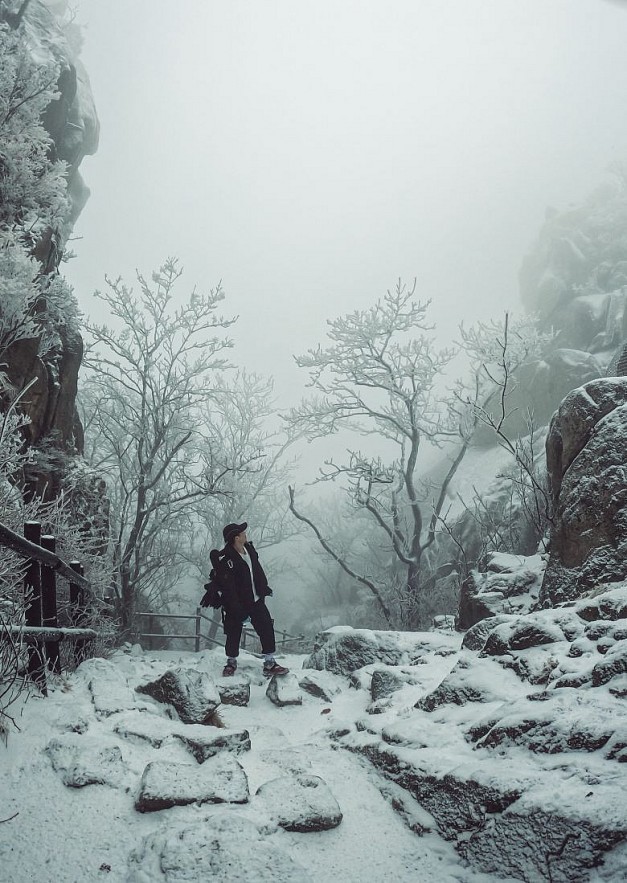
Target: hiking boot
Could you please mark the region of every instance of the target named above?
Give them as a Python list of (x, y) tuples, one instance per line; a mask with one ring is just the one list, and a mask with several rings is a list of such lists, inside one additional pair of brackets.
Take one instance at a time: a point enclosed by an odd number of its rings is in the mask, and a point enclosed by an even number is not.
[(235, 675), (237, 666), (231, 663), (227, 662), (223, 669), (222, 674), (223, 677), (229, 677)]
[(276, 661), (268, 665), (264, 663), (263, 669), (263, 673), (265, 677), (279, 676), (286, 675), (289, 671), (289, 669), (280, 665)]

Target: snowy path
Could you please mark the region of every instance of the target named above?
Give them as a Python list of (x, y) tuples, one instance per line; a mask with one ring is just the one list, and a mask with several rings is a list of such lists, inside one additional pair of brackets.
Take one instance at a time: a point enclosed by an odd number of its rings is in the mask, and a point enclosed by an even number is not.
[[(15, 883), (88, 883), (105, 880), (115, 883), (130, 880), (128, 856), (152, 831), (170, 831), (179, 824), (210, 830), (212, 817), (229, 813), (249, 820), (262, 830), (266, 823), (253, 803), (241, 805), (192, 805), (143, 814), (134, 810), (133, 799), (142, 770), (156, 756), (163, 760), (191, 761), (182, 747), (170, 744), (156, 748), (116, 737), (112, 730), (116, 715), (97, 718), (85, 678), (78, 673), (60, 682), (47, 700), (30, 699), (19, 720), (22, 733), (10, 736), (8, 748), (0, 747), (0, 819), (15, 818), (0, 824), (0, 880)], [(228, 727), (250, 731), (252, 750), (237, 757), (248, 775), (251, 796), (261, 784), (288, 772), (305, 771), (325, 779), (345, 815), (339, 827), (318, 833), (293, 833), (274, 826), (263, 831), (263, 842), (290, 855), (315, 883), (332, 881), (430, 881), (474, 883), (496, 879), (464, 869), (451, 846), (433, 833), (420, 838), (409, 829), (384, 795), (385, 782), (365, 760), (335, 747), (329, 733), (363, 716), (367, 697), (363, 690), (345, 689), (330, 704), (303, 693), (303, 705), (278, 708), (265, 696), (266, 684), (258, 677), (259, 661), (244, 654), (242, 666), (253, 679), (248, 707), (224, 706), (221, 712)], [(43, 750), (50, 739), (78, 724), (103, 744), (117, 738), (127, 771), (113, 784), (66, 788)], [(116, 668), (134, 685), (178, 664), (193, 665), (199, 658), (192, 654), (158, 653), (134, 657), (118, 655)], [(145, 875), (131, 878), (144, 881), (204, 880), (195, 874), (192, 861), (182, 876)], [(203, 667), (218, 673), (222, 658), (219, 650), (202, 654)], [(286, 657), (291, 669), (300, 669), (303, 657)], [(225, 871), (224, 881), (254, 879)], [(305, 879), (289, 875), (275, 881)], [(243, 854), (256, 846), (242, 843)]]

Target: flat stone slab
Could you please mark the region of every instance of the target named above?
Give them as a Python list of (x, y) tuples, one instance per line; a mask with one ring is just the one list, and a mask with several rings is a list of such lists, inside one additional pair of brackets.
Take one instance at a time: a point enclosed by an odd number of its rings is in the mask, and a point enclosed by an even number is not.
[(171, 737), (177, 723), (165, 717), (147, 712), (131, 711), (120, 716), (113, 726), (113, 730), (116, 734), (125, 739), (148, 742), (152, 747), (159, 748), (165, 740)]
[(129, 687), (127, 681), (116, 666), (106, 660), (89, 660), (94, 663), (88, 683), (97, 715), (103, 717), (134, 708), (138, 707), (138, 700)]
[(274, 676), (271, 678), (266, 691), (268, 698), (276, 705), (280, 707), (292, 705), (302, 705), (302, 694), (300, 690), (297, 677), (292, 672), (286, 675), (280, 676)]
[(136, 687), (137, 692), (147, 695), (159, 702), (172, 706), (184, 723), (210, 723), (220, 703), (220, 697), (216, 684), (206, 672), (195, 669), (179, 667), (168, 671), (156, 680)]
[(251, 749), (251, 743), (250, 736), (247, 730), (218, 729), (199, 725), (181, 725), (173, 733), (173, 738), (183, 743), (185, 747), (194, 757), (198, 763), (202, 763), (223, 751), (233, 754), (240, 754)]
[(202, 765), (160, 761), (154, 761), (148, 764), (143, 773), (134, 807), (140, 812), (151, 812), (175, 806), (181, 806), (193, 803), (245, 803), (249, 796), (248, 782), (245, 771), (235, 758), (227, 754), (210, 758)]
[(218, 883), (234, 883), (238, 881), (250, 881), (256, 883), (313, 883), (310, 874), (283, 849), (267, 841), (252, 822), (231, 813), (210, 815), (194, 825), (168, 827), (149, 834), (130, 855), (127, 883), (173, 883), (214, 881)]
[(60, 776), (64, 784), (69, 787), (78, 788), (93, 784), (105, 784), (115, 787), (124, 779), (127, 770), (119, 746), (114, 744), (103, 745), (101, 739), (73, 732), (69, 732), (54, 738), (47, 744), (45, 751), (51, 761), (53, 768)]
[(278, 825), (286, 830), (305, 833), (328, 830), (338, 826), (343, 817), (340, 807), (325, 781), (316, 775), (300, 774), (299, 775), (279, 777), (260, 786), (255, 798), (263, 803), (264, 810)]
[(157, 749), (166, 741), (179, 740), (199, 764), (210, 758), (223, 751), (239, 754), (251, 748), (250, 736), (247, 730), (237, 730), (197, 724), (185, 724), (149, 713), (131, 712), (122, 717), (114, 726), (114, 732), (123, 738), (147, 742)]

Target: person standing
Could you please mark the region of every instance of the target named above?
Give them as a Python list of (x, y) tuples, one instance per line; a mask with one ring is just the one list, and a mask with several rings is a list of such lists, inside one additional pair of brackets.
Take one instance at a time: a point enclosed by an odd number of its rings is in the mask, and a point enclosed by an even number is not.
[(243, 624), (249, 619), (260, 640), (264, 659), (263, 674), (268, 677), (287, 674), (289, 670), (278, 664), (274, 656), (276, 648), (273, 621), (265, 603), (265, 598), (272, 595), (267, 579), (254, 546), (247, 538), (246, 531), (249, 524), (245, 522), (240, 524), (230, 523), (223, 528), (225, 546), (217, 561), (216, 572), (221, 591), (224, 614), (225, 648), (227, 660), (223, 670), (223, 676), (235, 675)]

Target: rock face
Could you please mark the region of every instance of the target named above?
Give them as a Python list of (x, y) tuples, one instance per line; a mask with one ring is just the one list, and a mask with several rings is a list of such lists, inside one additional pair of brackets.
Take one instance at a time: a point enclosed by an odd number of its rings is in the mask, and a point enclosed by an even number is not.
[[(53, 278), (59, 266), (67, 240), (89, 194), (78, 169), (85, 156), (97, 152), (99, 127), (88, 77), (76, 54), (81, 39), (79, 27), (66, 17), (67, 4), (25, 3), (23, 18), (18, 22), (11, 19), (12, 13), (3, 8), (16, 4), (2, 4), (1, 16), (21, 39), (21, 43), (39, 66), (55, 65), (59, 72), (57, 83), (58, 98), (49, 104), (42, 116), (42, 124), (51, 137), (49, 154), (52, 162), (61, 161), (66, 164), (67, 208), (63, 217), (59, 218), (54, 227), (37, 234), (38, 239), (32, 246), (32, 255), (41, 267), (42, 276)], [(4, 357), (7, 375), (15, 388), (20, 390), (33, 379), (37, 379), (22, 407), (31, 420), (26, 436), (29, 445), (35, 449), (42, 443), (70, 454), (82, 453), (83, 435), (75, 408), (78, 374), (83, 352), (83, 345), (76, 318), (64, 316), (51, 319), (47, 333), (55, 344), (42, 354), (39, 338), (17, 340), (8, 349)], [(42, 463), (27, 478), (30, 489), (51, 498), (59, 492), (59, 472)]]
[(551, 542), (551, 552), (541, 591), (541, 603), (553, 605), (585, 594), (600, 584), (625, 579), (627, 575), (627, 378), (607, 378), (589, 383), (566, 396), (552, 420), (546, 447), (548, 470), (555, 511)]
[(523, 262), (520, 275), (521, 299), (528, 310), (539, 313), (544, 324), (559, 330), (558, 344), (594, 353), (609, 351), (616, 347), (627, 325), (626, 301), (627, 265), (622, 246), (627, 226), (627, 208), (626, 189), (622, 180), (616, 179), (601, 187), (580, 205), (560, 214), (554, 210), (549, 213), (535, 245)]
[(532, 883), (589, 883), (594, 868), (607, 864), (599, 879), (614, 879), (609, 868), (620, 866), (616, 879), (622, 879), (627, 825), (624, 796), (615, 786), (623, 763), (627, 762), (627, 729), (623, 707), (627, 686), (627, 581), (568, 607), (488, 618), (475, 627), (474, 650), (464, 649), (449, 674), (415, 703), (416, 720), (403, 715), (383, 725), (380, 735), (358, 726), (356, 731), (337, 736), (345, 746), (364, 755), (396, 785), (401, 786), (430, 815), (418, 827), (439, 831), (477, 871)]

